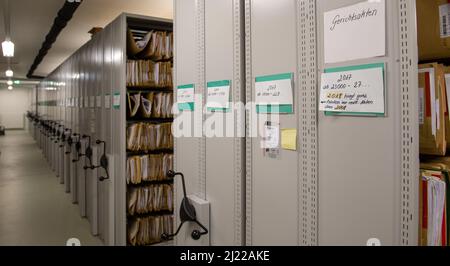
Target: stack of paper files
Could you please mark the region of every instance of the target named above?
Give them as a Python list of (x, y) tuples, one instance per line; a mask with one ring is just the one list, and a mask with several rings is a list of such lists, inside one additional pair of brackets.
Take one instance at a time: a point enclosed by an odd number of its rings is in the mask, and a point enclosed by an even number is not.
[(427, 64), (419, 65), (419, 113), (420, 135), (420, 153), (426, 155), (432, 155), (445, 156), (447, 148), (446, 135), (446, 125), (449, 123), (448, 118), (448, 113), (446, 87), (444, 76), (444, 66), (434, 63), (432, 64)]
[(167, 88), (171, 89), (173, 85), (172, 76), (173, 67), (171, 62), (158, 62), (156, 63), (150, 60), (127, 60), (127, 86), (142, 87)]
[(158, 31), (151, 31), (147, 32), (133, 29), (128, 29), (127, 34), (127, 53), (129, 58), (136, 58), (158, 60), (165, 60), (173, 58), (173, 40), (174, 40), (172, 32)]
[(127, 176), (126, 178), (127, 184), (140, 184), (143, 182), (161, 181), (168, 180), (167, 173), (169, 170), (173, 170), (173, 154), (150, 154), (152, 155), (135, 156), (131, 156), (127, 158)]
[(133, 94), (129, 93), (127, 93), (127, 107), (128, 105), (127, 112), (127, 116), (130, 117), (135, 117), (139, 110), (141, 105), (141, 97), (140, 93)]
[(449, 244), (448, 213), (448, 203), (449, 181), (450, 157), (435, 159), (421, 164), (420, 193), (419, 219), (420, 229), (420, 245), (425, 246), (446, 246)]
[(145, 123), (137, 123), (133, 124), (130, 124), (127, 129), (127, 149), (130, 151), (155, 151), (162, 150), (173, 149), (172, 123), (163, 123), (159, 124)]
[(127, 226), (128, 228), (127, 233), (128, 243), (133, 246), (138, 246), (149, 245), (158, 243), (162, 241), (161, 236), (163, 233), (170, 234), (173, 232), (174, 220), (172, 215), (165, 215), (163, 216), (153, 216), (141, 218), (130, 219)]
[(127, 194), (128, 202), (128, 215), (145, 214), (153, 212), (168, 211), (173, 211), (173, 185), (162, 184), (164, 185), (153, 185), (142, 187), (135, 187), (129, 188), (128, 195)]
[(143, 118), (173, 118), (173, 93), (159, 92), (149, 92), (145, 93), (137, 92), (127, 92), (128, 104), (128, 118), (134, 118), (139, 116)]
[(152, 112), (152, 117), (157, 118), (172, 118), (173, 116), (172, 107), (173, 109), (173, 93), (155, 93), (154, 96), (154, 102)]

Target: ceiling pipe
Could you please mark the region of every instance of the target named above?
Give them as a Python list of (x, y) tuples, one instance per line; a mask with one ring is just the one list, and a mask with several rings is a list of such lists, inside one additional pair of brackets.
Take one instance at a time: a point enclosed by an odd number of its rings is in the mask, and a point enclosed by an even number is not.
[(82, 2), (82, 0), (78, 1), (65, 1), (64, 5), (59, 11), (57, 16), (54, 21), (54, 23), (51, 28), (45, 39), (39, 52), (29, 70), (26, 78), (35, 79), (43, 79), (44, 77), (34, 75), (35, 70), (36, 70), (46, 56), (59, 35), (62, 31), (67, 25), (70, 20), (72, 19), (73, 15), (79, 6)]
[(10, 1), (8, 0), (4, 0), (4, 10), (3, 14), (4, 18), (5, 34), (6, 40), (10, 40), (11, 29), (10, 24)]

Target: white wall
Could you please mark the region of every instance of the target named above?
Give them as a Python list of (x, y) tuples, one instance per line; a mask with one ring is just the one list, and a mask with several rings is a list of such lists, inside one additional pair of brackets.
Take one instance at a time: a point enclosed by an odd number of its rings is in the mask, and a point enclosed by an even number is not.
[(8, 129), (24, 128), (24, 114), (30, 109), (31, 101), (31, 97), (32, 89), (26, 88), (15, 88), (12, 92), (4, 88), (0, 88), (0, 125), (4, 126)]

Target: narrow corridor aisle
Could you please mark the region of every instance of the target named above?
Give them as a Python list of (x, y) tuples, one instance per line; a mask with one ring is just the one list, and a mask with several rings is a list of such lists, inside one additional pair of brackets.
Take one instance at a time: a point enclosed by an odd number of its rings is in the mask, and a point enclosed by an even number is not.
[(78, 238), (84, 246), (91, 245), (102, 245), (101, 241), (90, 234), (88, 221), (80, 217), (78, 206), (71, 203), (70, 195), (65, 193), (63, 185), (60, 185), (55, 175), (50, 168), (41, 151), (30, 135), (24, 131), (8, 131), (5, 137), (0, 135), (0, 245), (54, 245), (59, 246), (64, 245), (69, 238)]

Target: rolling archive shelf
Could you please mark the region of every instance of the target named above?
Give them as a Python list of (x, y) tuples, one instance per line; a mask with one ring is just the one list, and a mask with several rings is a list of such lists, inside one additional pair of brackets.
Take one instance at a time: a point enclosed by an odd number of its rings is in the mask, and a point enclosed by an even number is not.
[[(172, 55), (166, 57), (166, 51), (172, 51), (172, 22), (168, 20), (126, 14), (122, 14), (100, 32), (68, 59), (42, 82), (37, 90), (38, 96), (38, 114), (44, 121), (46, 131), (40, 137), (42, 146), (52, 166), (59, 166), (58, 176), (62, 172), (64, 177), (58, 181), (64, 182), (65, 190), (72, 194), (72, 202), (80, 206), (80, 215), (86, 217), (90, 221), (92, 234), (98, 235), (108, 245), (127, 245), (127, 225), (131, 224), (131, 218), (148, 221), (161, 214), (171, 218), (173, 207), (152, 206), (150, 201), (144, 206), (137, 204), (135, 208), (128, 209), (127, 193), (142, 195), (163, 195), (171, 198), (173, 186), (171, 180), (164, 180), (163, 172), (172, 168), (171, 162), (173, 158), (170, 134), (172, 120), (170, 105), (173, 98), (171, 93), (171, 79)], [(165, 74), (158, 75), (156, 84), (151, 82), (131, 84), (127, 83), (127, 63), (137, 62), (138, 58), (155, 60), (154, 69), (158, 68)], [(166, 169), (159, 169), (157, 175), (143, 177), (144, 182), (138, 182), (134, 179), (127, 182), (127, 159), (139, 155), (139, 159), (148, 153), (148, 163), (161, 165), (164, 160)], [(156, 147), (152, 146), (161, 134), (152, 135), (150, 146), (133, 146), (127, 152), (127, 128), (134, 124), (152, 134), (162, 128), (166, 134)], [(138, 55), (127, 58), (127, 44), (128, 28), (135, 37), (145, 37), (146, 33), (152, 30), (148, 47), (144, 52), (150, 55), (162, 53), (163, 57), (144, 56)], [(140, 113), (133, 117), (127, 116), (128, 103), (128, 94), (131, 98), (141, 92), (148, 113)], [(163, 231), (170, 234), (172, 228), (171, 219), (166, 219), (166, 226)], [(47, 128), (59, 142), (51, 144), (47, 136)], [(140, 232), (140, 237), (149, 239), (150, 230)], [(139, 67), (139, 74), (154, 75), (151, 71), (143, 72)], [(147, 240), (135, 244), (151, 244), (156, 241)], [(157, 229), (159, 224), (149, 224), (149, 229)], [(53, 130), (60, 125), (65, 133)], [(148, 214), (149, 207), (159, 210)], [(62, 159), (56, 155), (62, 150)]]
[(171, 234), (174, 226), (173, 221), (173, 179), (167, 178), (167, 172), (173, 169), (173, 145), (172, 128), (173, 116), (172, 112), (173, 98), (172, 70), (173, 66), (173, 41), (172, 24), (168, 22), (152, 22), (141, 19), (127, 18), (127, 36), (126, 99), (126, 129), (127, 133), (126, 146), (127, 224), (127, 245), (149, 245), (163, 242), (160, 236), (164, 233)]
[[(244, 72), (243, 1), (239, 0), (222, 1), (218, 0), (209, 1), (177, 0), (174, 2), (175, 28), (175, 75), (174, 73), (176, 107), (175, 144), (175, 171), (185, 173), (187, 193), (206, 201), (210, 204), (208, 219), (201, 222), (209, 224), (209, 234), (196, 241), (191, 240), (189, 231), (181, 233), (176, 239), (178, 245), (190, 244), (195, 245), (244, 245), (245, 221), (244, 205), (245, 147), (245, 135), (239, 135), (245, 133), (245, 112), (238, 113), (234, 108), (234, 103), (242, 102), (244, 98), (245, 76)], [(219, 88), (225, 88), (225, 96), (221, 106), (209, 106), (209, 92)], [(176, 189), (176, 208), (180, 205), (182, 194), (181, 189)], [(228, 129), (220, 127), (226, 123), (230, 125)], [(204, 131), (208, 137), (201, 133), (208, 128), (217, 130)], [(176, 188), (181, 187), (177, 180)], [(205, 108), (211, 109), (204, 113)], [(229, 101), (231, 106), (225, 106)], [(179, 216), (176, 224), (180, 223)]]
[[(292, 98), (285, 97), (280, 106), (280, 121), (269, 119), (266, 128), (278, 132), (281, 139), (272, 157), (263, 153), (262, 138), (247, 137), (246, 228), (246, 241), (248, 245), (363, 245), (376, 239), (383, 245), (418, 245), (419, 167), (419, 150), (417, 94), (417, 51), (415, 35), (415, 1), (307, 0), (283, 0), (279, 1), (255, 0), (245, 2), (245, 13), (247, 102), (264, 103), (258, 95), (264, 80), (285, 88), (284, 93), (292, 94)], [(363, 88), (356, 78), (366, 81), (366, 74), (371, 77), (370, 84), (376, 91), (358, 94), (359, 98), (337, 104), (345, 94), (323, 93), (330, 88), (339, 91), (340, 85), (355, 81), (349, 88)], [(247, 115), (247, 126), (262, 116), (264, 112), (258, 112), (254, 117)], [(283, 228), (273, 221), (271, 217), (283, 217)], [(282, 84), (276, 79), (290, 81), (291, 87)], [(338, 74), (342, 74), (345, 78), (332, 80)], [(356, 106), (365, 106), (349, 113)], [(356, 97), (352, 91), (346, 97)], [(282, 105), (292, 105), (292, 109)]]

